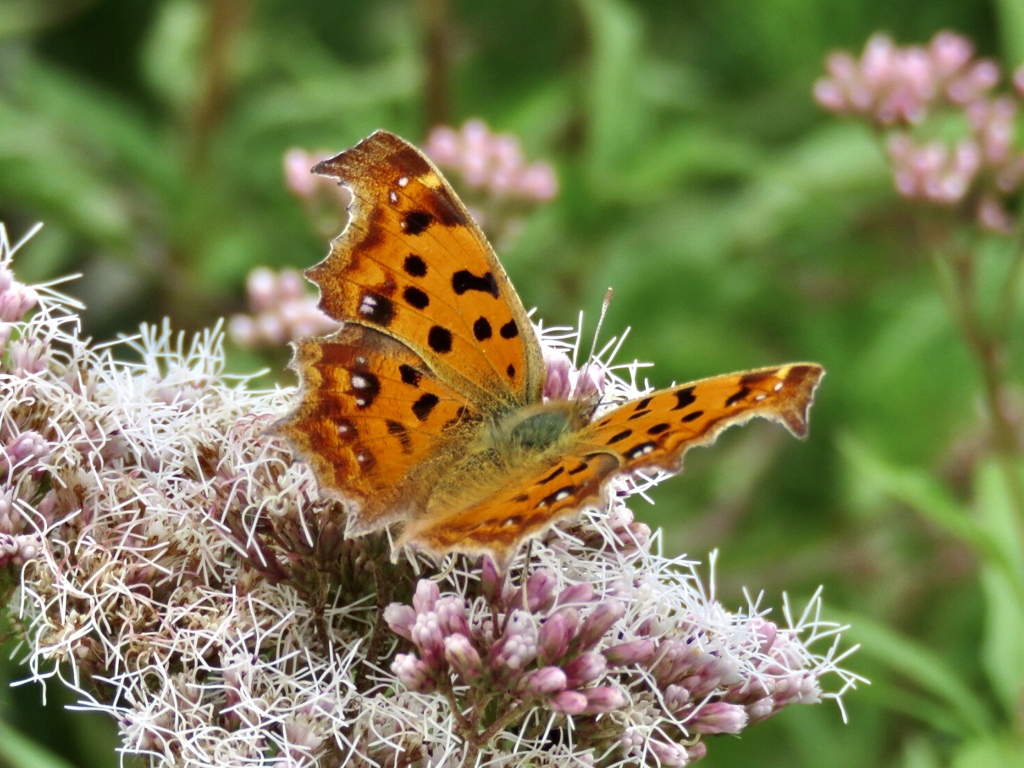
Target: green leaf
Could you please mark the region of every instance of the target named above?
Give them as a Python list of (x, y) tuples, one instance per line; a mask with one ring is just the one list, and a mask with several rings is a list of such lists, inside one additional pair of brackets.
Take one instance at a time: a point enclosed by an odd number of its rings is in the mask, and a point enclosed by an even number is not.
[(982, 664), (992, 687), (1003, 706), (1008, 721), (1017, 718), (1024, 674), (1024, 607), (1021, 601), (1022, 585), (1022, 557), (1017, 512), (1008, 486), (1008, 473), (1018, 473), (1016, 468), (1008, 463), (992, 460), (981, 465), (976, 476), (976, 491), (980, 521), (989, 531), (1004, 553), (1004, 560), (999, 563), (984, 561), (981, 568), (981, 581), (986, 603)]
[(985, 528), (972, 519), (967, 509), (943, 486), (926, 471), (894, 467), (875, 454), (864, 444), (848, 434), (840, 439), (840, 450), (861, 480), (872, 489), (909, 506), (931, 522), (970, 546), (985, 560), (998, 564), (1002, 568), (1013, 569), (1007, 554), (996, 538)]
[(993, 717), (984, 701), (975, 694), (967, 683), (938, 655), (898, 633), (894, 630), (865, 616), (853, 615), (841, 616), (834, 609), (829, 613), (833, 619), (850, 624), (851, 628), (845, 635), (846, 639), (861, 644), (859, 653), (879, 660), (897, 674), (913, 683), (931, 697), (910, 704), (914, 697), (913, 693), (902, 690), (896, 695), (884, 698), (887, 708), (901, 710), (943, 731), (964, 734), (984, 734), (992, 728)]
[(1024, 744), (1019, 736), (1007, 737), (1000, 739), (984, 739), (964, 743), (955, 755), (951, 764), (952, 768), (977, 768), (981, 766), (985, 768), (1018, 768), (1024, 764)]
[(70, 764), (49, 752), (36, 743), (0, 720), (0, 763), (7, 768), (71, 768)]

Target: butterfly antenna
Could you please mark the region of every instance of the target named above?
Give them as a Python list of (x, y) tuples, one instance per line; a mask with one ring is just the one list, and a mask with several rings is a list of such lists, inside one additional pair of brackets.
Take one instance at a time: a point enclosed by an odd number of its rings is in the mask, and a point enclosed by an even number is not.
[(587, 361), (577, 378), (577, 394), (579, 390), (579, 382), (585, 381), (587, 375), (591, 366), (595, 362), (598, 339), (609, 307), (613, 296), (613, 290), (610, 286), (606, 291), (604, 298), (601, 305), (601, 309), (593, 337)]

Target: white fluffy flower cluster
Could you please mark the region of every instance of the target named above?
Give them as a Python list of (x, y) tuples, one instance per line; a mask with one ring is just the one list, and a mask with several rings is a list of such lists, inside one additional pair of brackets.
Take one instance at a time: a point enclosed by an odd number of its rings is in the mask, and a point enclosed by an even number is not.
[[(0, 228), (0, 563), (7, 573), (2, 601), (20, 610), (30, 678), (63, 674), (83, 706), (109, 713), (120, 725), (124, 752), (145, 755), (153, 766), (269, 765), (273, 766), (524, 765), (682, 765), (704, 755), (706, 733), (736, 732), (792, 703), (809, 703), (840, 695), (860, 679), (840, 667), (839, 627), (820, 618), (818, 597), (797, 620), (773, 624), (756, 605), (731, 613), (710, 596), (692, 562), (665, 559), (651, 546), (659, 541), (618, 502), (533, 546), (529, 565), (521, 555), (507, 575), (460, 558), (428, 588), (418, 579), (424, 563), (390, 560), (386, 536), (345, 540), (342, 508), (319, 499), (311, 474), (266, 427), (288, 409), (294, 390), (256, 391), (225, 376), (219, 329), (188, 342), (165, 326), (110, 345), (95, 345), (80, 335), (76, 304), (47, 285), (28, 288), (13, 278), (11, 245)], [(830, 674), (839, 682), (823, 694), (820, 680)], [(448, 653), (426, 655), (434, 644)], [(476, 676), (469, 687), (458, 674)]]

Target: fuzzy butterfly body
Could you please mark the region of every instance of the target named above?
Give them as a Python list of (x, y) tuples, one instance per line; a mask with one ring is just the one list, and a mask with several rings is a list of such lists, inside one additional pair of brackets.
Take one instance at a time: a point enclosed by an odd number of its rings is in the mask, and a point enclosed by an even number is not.
[(351, 149), (317, 165), (313, 171), (336, 179), (353, 192), (349, 223), (324, 261), (306, 272), (321, 291), (320, 308), (344, 325), (334, 335), (296, 342), (294, 365), (303, 383), (302, 401), (279, 427), (311, 465), (324, 492), (344, 500), (349, 510), (348, 532), (357, 535), (401, 523), (396, 549), (409, 545), (439, 557), (449, 553), (488, 554), (506, 564), (521, 543), (600, 499), (609, 479), (641, 470), (677, 471), (687, 448), (712, 442), (722, 429), (759, 416), (780, 422), (799, 438), (807, 434), (807, 413), (823, 368), (807, 362), (723, 375), (651, 393), (593, 418), (592, 403), (543, 399), (545, 367), (541, 348), (524, 308), (485, 237), (437, 169), (416, 148), (390, 133), (378, 131)]

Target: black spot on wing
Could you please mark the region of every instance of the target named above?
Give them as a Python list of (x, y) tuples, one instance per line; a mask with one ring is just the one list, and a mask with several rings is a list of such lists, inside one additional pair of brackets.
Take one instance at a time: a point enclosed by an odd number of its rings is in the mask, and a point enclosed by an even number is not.
[(519, 334), (518, 326), (514, 320), (510, 320), (506, 324), (502, 325), (499, 332), (502, 338), (507, 339), (511, 339), (517, 337)]
[(438, 395), (431, 393), (425, 393), (416, 400), (412, 406), (412, 410), (416, 418), (421, 422), (426, 420), (440, 401)]
[(451, 351), (453, 339), (452, 333), (447, 329), (437, 325), (433, 325), (430, 330), (427, 338), (428, 344), (433, 351), (441, 354), (445, 354)]
[(381, 294), (371, 291), (366, 291), (361, 295), (357, 309), (359, 315), (370, 322), (383, 327), (389, 326), (393, 320), (395, 311), (393, 302)]
[(662, 433), (669, 429), (670, 429), (670, 424), (662, 422), (651, 427), (647, 429), (647, 434), (654, 436)]
[(627, 429), (618, 433), (610, 438), (606, 443), (610, 445), (618, 442), (629, 437), (632, 433), (632, 429)]
[(405, 258), (403, 266), (405, 273), (412, 277), (424, 277), (427, 273), (427, 266), (424, 260), (419, 255), (411, 254)]
[(464, 406), (460, 406), (456, 414), (445, 423), (445, 428), (448, 429), (456, 426), (473, 418), (471, 411)]
[(492, 329), (490, 324), (486, 318), (481, 316), (473, 323), (473, 330), (476, 340), (482, 342), (492, 337)]
[(545, 497), (536, 505), (541, 508), (550, 506), (550, 505), (564, 500), (570, 497), (576, 489), (576, 486), (569, 485), (561, 488), (549, 495)]
[(516, 375), (516, 369), (513, 364), (509, 364), (506, 369), (506, 373), (509, 379), (514, 379)]
[(677, 403), (672, 410), (677, 410), (688, 406), (695, 402), (696, 398), (693, 393), (694, 391), (694, 387), (687, 387), (682, 389), (678, 390), (673, 393), (677, 400)]
[(725, 404), (726, 407), (730, 407), (746, 398), (750, 393), (750, 389), (744, 386), (726, 399)]
[(431, 213), (419, 210), (414, 210), (406, 214), (402, 222), (402, 226), (406, 234), (416, 236), (421, 234), (434, 222), (435, 218)]
[(565, 470), (563, 466), (559, 466), (547, 476), (538, 481), (538, 484), (544, 485), (561, 475)]
[(757, 371), (748, 373), (742, 376), (740, 383), (742, 387), (752, 387), (761, 384), (767, 380), (775, 377), (776, 369), (770, 369), (766, 371)]
[(403, 453), (409, 454), (412, 450), (412, 443), (406, 427), (401, 423), (391, 420), (387, 420), (386, 425), (389, 433), (397, 437), (401, 445)]
[(421, 373), (411, 366), (407, 364), (400, 364), (399, 369), (402, 382), (417, 388), (422, 377)]
[(681, 422), (687, 423), (695, 420), (699, 418), (704, 415), (704, 410), (697, 410), (688, 413), (681, 417)]
[(358, 435), (355, 425), (347, 418), (340, 417), (333, 419), (336, 431), (340, 439), (346, 442), (355, 439)]
[(636, 459), (651, 453), (656, 449), (657, 445), (654, 441), (649, 441), (637, 445), (627, 451), (625, 455), (630, 460)]
[(488, 294), (495, 298), (499, 298), (499, 290), (497, 282), (493, 274), (489, 271), (480, 276), (475, 275), (468, 270), (463, 269), (454, 273), (451, 281), (453, 289), (457, 295), (462, 295), (469, 291), (475, 291)]
[(408, 304), (419, 310), (423, 310), (429, 305), (430, 301), (427, 294), (415, 286), (409, 286), (404, 289), (403, 296)]
[(350, 382), (357, 407), (361, 408), (365, 408), (373, 404), (380, 392), (380, 382), (377, 376), (371, 373), (364, 371), (350, 371)]

